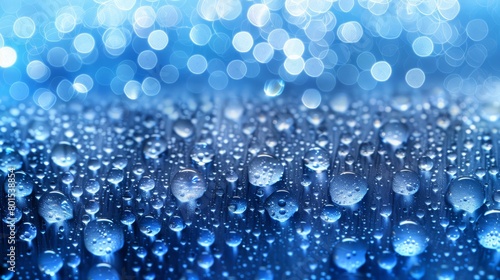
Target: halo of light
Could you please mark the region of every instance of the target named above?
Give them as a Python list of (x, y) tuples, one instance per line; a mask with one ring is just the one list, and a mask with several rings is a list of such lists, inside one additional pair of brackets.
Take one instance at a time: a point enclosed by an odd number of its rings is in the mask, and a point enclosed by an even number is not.
[(324, 69), (324, 65), (322, 61), (320, 59), (316, 58), (310, 58), (308, 59), (307, 59), (304, 66), (304, 70), (307, 75), (311, 77), (318, 77), (322, 74)]
[(154, 30), (148, 35), (148, 39), (147, 40), (150, 47), (154, 50), (160, 51), (161, 50), (165, 49), (169, 42), (169, 38), (166, 32), (162, 30)]
[(347, 43), (355, 43), (359, 42), (359, 41), (363, 35), (363, 29), (361, 25), (357, 22), (355, 21), (350, 21), (340, 25), (337, 30), (337, 36), (342, 42)]
[(80, 33), (75, 37), (73, 41), (73, 45), (75, 49), (78, 53), (85, 54), (91, 53), (95, 46), (95, 41), (92, 35), (88, 33)]
[(189, 58), (187, 62), (187, 66), (190, 72), (194, 74), (202, 74), (207, 68), (207, 61), (204, 56), (197, 54), (195, 54)]
[(141, 88), (145, 95), (151, 96), (155, 96), (156, 95), (160, 92), (161, 88), (161, 86), (160, 82), (156, 79), (152, 77), (146, 77), (143, 81), (141, 85)]
[(74, 79), (73, 84), (73, 88), (79, 93), (86, 93), (93, 89), (94, 83), (93, 78), (86, 74), (80, 74)]
[(48, 53), (47, 54), (47, 60), (50, 65), (54, 67), (63, 67), (66, 63), (68, 59), (68, 55), (65, 49), (64, 49), (60, 47), (55, 47), (51, 49), (50, 49)]
[(29, 88), (27, 84), (23, 82), (19, 81), (15, 82), (10, 86), (10, 87), (9, 91), (10, 95), (14, 100), (21, 101), (25, 99), (29, 96)]
[(299, 75), (304, 69), (305, 64), (303, 58), (301, 57), (296, 58), (292, 58), (288, 57), (290, 58), (286, 58), (283, 65), (285, 69), (289, 74), (294, 75)]
[(167, 84), (172, 84), (176, 82), (178, 80), (179, 76), (179, 72), (177, 68), (175, 66), (171, 65), (164, 65), (160, 71), (160, 76), (161, 80)]
[(258, 27), (262, 27), (266, 25), (270, 18), (270, 12), (268, 7), (264, 4), (255, 4), (251, 6), (250, 7), (247, 12), (247, 17), (250, 23), (255, 26)]
[(274, 50), (273, 48), (270, 44), (265, 42), (261, 42), (261, 43), (256, 44), (253, 50), (253, 56), (257, 62), (265, 64), (266, 63), (267, 63), (273, 58), (274, 54)]
[(283, 47), (283, 51), (286, 56), (291, 59), (297, 59), (302, 56), (305, 50), (305, 47), (303, 43), (300, 39), (296, 38), (291, 38), (286, 41)]
[(222, 90), (226, 88), (228, 84), (228, 78), (226, 74), (222, 71), (220, 71), (219, 70), (211, 73), (209, 77), (209, 84), (213, 89), (218, 90)]
[(154, 68), (157, 64), (158, 60), (156, 55), (153, 51), (149, 50), (146, 50), (138, 54), (137, 61), (138, 65), (143, 69), (148, 70), (150, 70)]
[(3, 68), (7, 68), (12, 66), (16, 63), (17, 59), (17, 54), (15, 50), (13, 48), (9, 47), (1, 47), (0, 50), (0, 67)]
[(425, 73), (419, 68), (413, 68), (408, 71), (405, 76), (405, 80), (410, 87), (415, 88), (419, 88), (424, 84), (425, 80)]
[(35, 32), (36, 28), (35, 23), (30, 17), (21, 17), (15, 20), (13, 27), (14, 32), (19, 38), (26, 39), (31, 38)]
[(301, 100), (304, 106), (308, 108), (309, 109), (316, 109), (321, 103), (322, 98), (321, 94), (318, 90), (314, 89), (308, 89), (303, 92), (303, 94)]
[(422, 36), (415, 39), (412, 44), (412, 48), (416, 55), (420, 56), (421, 57), (427, 57), (431, 55), (434, 50), (434, 45), (432, 41), (429, 37), (425, 36)]
[(487, 37), (489, 31), (488, 24), (482, 19), (475, 19), (470, 21), (469, 21), (466, 27), (466, 32), (468, 37), (473, 41), (480, 41)]
[(233, 47), (239, 52), (244, 53), (248, 52), (252, 47), (254, 42), (253, 39), (252, 35), (248, 32), (244, 31), (243, 31), (236, 33), (233, 38), (232, 43)]
[(239, 80), (243, 78), (244, 78), (247, 73), (247, 67), (245, 63), (243, 61), (239, 60), (232, 60), (227, 66), (226, 73), (227, 71), (228, 76), (234, 80)]
[(38, 60), (33, 60), (27, 65), (26, 70), (27, 73), (30, 78), (34, 80), (39, 82), (43, 82), (47, 80), (51, 73), (50, 68), (48, 67), (42, 62)]
[(142, 28), (147, 28), (151, 27), (154, 23), (156, 19), (156, 13), (154, 9), (150, 6), (142, 6), (137, 9), (136, 10), (134, 14), (134, 20), (137, 25)]
[(388, 80), (392, 74), (392, 68), (390, 64), (385, 61), (379, 61), (375, 63), (371, 67), (370, 71), (374, 79), (379, 82), (384, 82)]
[(211, 29), (206, 25), (204, 24), (197, 24), (192, 27), (189, 34), (191, 41), (195, 44), (199, 46), (203, 46), (209, 43), (210, 40), (212, 35)]
[(129, 80), (125, 85), (123, 89), (123, 91), (128, 98), (132, 100), (136, 100), (140, 95), (142, 90), (142, 86), (140, 82), (133, 80)]
[(56, 18), (55, 22), (55, 26), (59, 32), (64, 33), (68, 33), (74, 30), (75, 27), (77, 22), (76, 23), (76, 19), (73, 14), (67, 13), (62, 13)]

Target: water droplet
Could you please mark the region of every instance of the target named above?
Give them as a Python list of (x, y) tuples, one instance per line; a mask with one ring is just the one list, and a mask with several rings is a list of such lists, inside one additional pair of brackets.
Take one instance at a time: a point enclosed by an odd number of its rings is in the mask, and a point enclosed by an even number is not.
[(148, 158), (157, 158), (163, 153), (167, 150), (167, 141), (161, 136), (156, 134), (154, 135), (144, 141), (143, 149), (144, 155)]
[(276, 183), (281, 180), (282, 175), (284, 171), (284, 168), (278, 160), (272, 156), (267, 154), (260, 154), (250, 161), (248, 169), (249, 182), (253, 185), (261, 187), (265, 187)]
[(38, 256), (38, 266), (40, 270), (41, 271), (46, 274), (50, 276), (55, 276), (58, 271), (62, 268), (63, 264), (63, 260), (59, 254), (57, 254), (53, 251), (46, 251), (44, 252)]
[(485, 199), (485, 191), (484, 187), (481, 182), (476, 179), (468, 177), (461, 177), (451, 182), (447, 194), (447, 198), (448, 202), (458, 209), (471, 213), (475, 211), (481, 207), (484, 203)]
[(350, 238), (346, 238), (341, 242), (337, 243), (334, 248), (333, 259), (336, 265), (341, 268), (353, 273), (365, 263), (366, 259), (366, 252), (367, 250), (366, 245), (359, 241)]
[(76, 147), (67, 142), (61, 142), (57, 144), (52, 148), (51, 158), (54, 163), (61, 167), (68, 167), (72, 165), (76, 162), (78, 155)]
[(330, 166), (330, 162), (328, 152), (327, 153), (324, 149), (317, 147), (313, 148), (311, 148), (304, 156), (304, 161), (306, 166), (310, 169), (319, 173), (325, 170)]
[(124, 243), (124, 234), (122, 229), (117, 225), (111, 221), (107, 219), (96, 219), (98, 220), (93, 220), (88, 223), (84, 230), (84, 243), (87, 250), (91, 253), (96, 256), (106, 256), (110, 255), (119, 250), (123, 247)]
[(181, 202), (186, 202), (195, 200), (202, 197), (207, 189), (207, 187), (202, 175), (197, 171), (193, 169), (183, 169), (178, 172), (174, 177), (172, 181), (171, 188), (172, 194)]
[(402, 221), (399, 225), (394, 227), (393, 233), (393, 237), (392, 241), (395, 252), (402, 256), (415, 256), (420, 254), (424, 252), (427, 247), (428, 243), (428, 239), (425, 232), (423, 227), (412, 221)]
[(404, 124), (398, 121), (392, 120), (381, 127), (379, 132), (381, 140), (385, 143), (387, 143), (393, 146), (399, 146), (406, 142), (409, 136), (408, 127)]
[(264, 91), (267, 96), (273, 97), (281, 95), (285, 87), (285, 84), (283, 80), (277, 79), (271, 79), (266, 82), (264, 87)]
[(392, 184), (392, 188), (394, 192), (402, 195), (413, 195), (419, 190), (420, 186), (420, 180), (419, 176), (416, 172), (407, 169), (403, 169), (394, 175)]
[(265, 208), (271, 218), (280, 222), (285, 222), (297, 212), (298, 208), (298, 204), (294, 197), (286, 190), (278, 190), (270, 195), (265, 202)]
[(366, 194), (368, 190), (368, 185), (366, 180), (362, 177), (354, 173), (350, 172), (345, 172), (341, 174), (333, 177), (333, 178), (330, 182), (330, 187), (329, 191), (333, 202), (339, 205), (346, 206), (355, 204), (359, 202), (363, 199)]
[(38, 213), (45, 219), (47, 223), (53, 223), (62, 222), (73, 218), (73, 204), (65, 195), (60, 192), (56, 191), (52, 191), (41, 196), (39, 203)]
[(500, 210), (490, 210), (486, 212), (478, 219), (476, 229), (476, 233), (479, 243), (485, 248), (500, 251)]
[(23, 163), (22, 157), (21, 156), (18, 152), (11, 148), (6, 148), (0, 151), (0, 170), (6, 174), (10, 172), (10, 169), (18, 170), (22, 167)]

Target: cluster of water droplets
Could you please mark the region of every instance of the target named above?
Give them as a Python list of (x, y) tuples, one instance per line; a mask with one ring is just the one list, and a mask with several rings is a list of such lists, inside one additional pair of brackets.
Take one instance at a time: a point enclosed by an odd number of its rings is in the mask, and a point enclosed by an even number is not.
[[(494, 279), (498, 274), (498, 252), (500, 248), (500, 196), (497, 165), (499, 141), (497, 126), (477, 113), (477, 105), (467, 99), (454, 99), (437, 89), (419, 96), (410, 94), (373, 95), (333, 93), (323, 96), (315, 108), (300, 98), (259, 99), (243, 93), (239, 99), (214, 95), (193, 95), (143, 104), (112, 102), (90, 106), (74, 103), (47, 111), (23, 104), (1, 111), (0, 128), (5, 132), (1, 142), (2, 194), (6, 197), (8, 169), (13, 167), (17, 183), (15, 220), (17, 229), (19, 259), (17, 276), (36, 278), (57, 275), (63, 278), (103, 279), (154, 278), (159, 279), (240, 277), (249, 279), (317, 279), (336, 279), (344, 277), (441, 278), (462, 275), (468, 279)], [(34, 115), (38, 121), (11, 121), (27, 119)], [(7, 221), (7, 211), (2, 211), (3, 221)], [(8, 279), (12, 274), (2, 272)]]

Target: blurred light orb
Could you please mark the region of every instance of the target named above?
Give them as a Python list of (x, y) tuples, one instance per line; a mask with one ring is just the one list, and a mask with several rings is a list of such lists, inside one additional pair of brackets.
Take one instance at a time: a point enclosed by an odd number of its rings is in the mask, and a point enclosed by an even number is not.
[(165, 49), (169, 42), (169, 38), (166, 32), (162, 30), (153, 30), (148, 36), (148, 43), (151, 48), (158, 51)]
[(78, 53), (84, 54), (88, 54), (91, 53), (95, 46), (95, 41), (92, 35), (88, 33), (80, 33), (75, 37), (73, 41), (73, 45), (75, 49)]
[(0, 50), (0, 67), (2, 68), (6, 68), (10, 67), (14, 65), (17, 59), (17, 54), (15, 50), (13, 48), (9, 47), (1, 47)]
[(392, 68), (390, 64), (385, 61), (379, 61), (375, 63), (372, 66), (370, 71), (374, 79), (379, 82), (383, 82), (387, 81), (390, 77), (392, 73)]
[(410, 87), (417, 89), (421, 87), (424, 83), (426, 78), (424, 72), (419, 68), (414, 68), (412, 69), (411, 69), (406, 73), (405, 80)]
[(337, 36), (342, 42), (347, 43), (355, 43), (359, 42), (364, 33), (363, 34), (363, 29), (362, 27), (358, 22), (354, 21), (350, 21), (340, 25), (337, 30)]
[(233, 38), (232, 43), (233, 47), (239, 52), (244, 53), (248, 52), (252, 48), (254, 41), (252, 36), (249, 32), (243, 31), (235, 34)]
[(268, 7), (264, 4), (254, 4), (248, 9), (247, 13), (247, 17), (251, 24), (257, 27), (262, 27), (266, 25), (270, 18), (270, 12)]
[(36, 28), (35, 22), (29, 17), (24, 16), (26, 17), (21, 17), (17, 19), (14, 23), (13, 28), (14, 32), (18, 37), (22, 39), (26, 39), (30, 38), (34, 35)]

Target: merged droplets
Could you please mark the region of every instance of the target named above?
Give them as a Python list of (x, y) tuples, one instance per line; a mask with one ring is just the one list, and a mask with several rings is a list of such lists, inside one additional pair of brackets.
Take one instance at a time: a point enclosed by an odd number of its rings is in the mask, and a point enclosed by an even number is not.
[(87, 250), (91, 253), (96, 256), (106, 256), (110, 255), (119, 250), (123, 247), (124, 243), (124, 235), (123, 231), (120, 226), (107, 219), (96, 219), (98, 220), (93, 220), (88, 223), (84, 230), (84, 243)]
[(284, 190), (278, 190), (270, 195), (265, 202), (265, 208), (271, 218), (280, 222), (285, 222), (297, 212), (298, 208), (298, 204), (296, 200), (288, 191)]
[(393, 146), (399, 146), (403, 144), (407, 141), (409, 136), (409, 132), (408, 127), (404, 124), (398, 121), (393, 120), (383, 125), (380, 129), (379, 135), (382, 141), (389, 144)]
[(402, 195), (413, 195), (419, 190), (420, 186), (420, 180), (419, 176), (416, 172), (407, 169), (403, 169), (394, 175), (392, 184), (392, 188), (394, 192)]
[(51, 158), (53, 162), (57, 165), (61, 167), (68, 167), (72, 165), (76, 162), (78, 155), (78, 153), (76, 147), (67, 142), (63, 141), (55, 145), (52, 149)]
[(393, 231), (393, 235), (392, 242), (395, 252), (402, 256), (415, 256), (420, 254), (424, 252), (428, 245), (428, 238), (423, 227), (412, 221), (407, 220), (402, 222), (397, 226), (394, 227)]
[(350, 172), (345, 172), (338, 175), (334, 176), (330, 182), (330, 186), (329, 191), (333, 202), (339, 205), (344, 206), (354, 205), (362, 200), (366, 194), (368, 190), (368, 184), (366, 180), (362, 177), (354, 173)]
[(45, 219), (47, 223), (53, 223), (62, 222), (73, 218), (73, 204), (65, 195), (58, 191), (52, 191), (43, 195), (42, 195), (39, 201), (38, 213)]
[(316, 147), (312, 148), (308, 151), (306, 153), (304, 157), (304, 162), (306, 166), (307, 167), (312, 170), (319, 173), (325, 170), (330, 166), (330, 162), (328, 152), (322, 148)]
[(476, 233), (479, 243), (485, 248), (500, 251), (500, 210), (494, 209), (486, 212), (478, 219), (476, 227)]
[(195, 170), (187, 168), (179, 171), (174, 177), (171, 184), (171, 190), (173, 195), (181, 202), (186, 202), (193, 201), (199, 198), (201, 198), (207, 189), (205, 181), (202, 174)]
[(484, 203), (486, 198), (484, 185), (476, 179), (469, 177), (461, 177), (451, 182), (447, 194), (447, 198), (448, 202), (458, 209), (471, 213), (475, 211), (481, 207)]
[(279, 160), (272, 156), (267, 154), (260, 154), (250, 161), (248, 169), (249, 182), (253, 185), (261, 187), (264, 187), (272, 185), (280, 181), (284, 171), (284, 168), (281, 164)]

